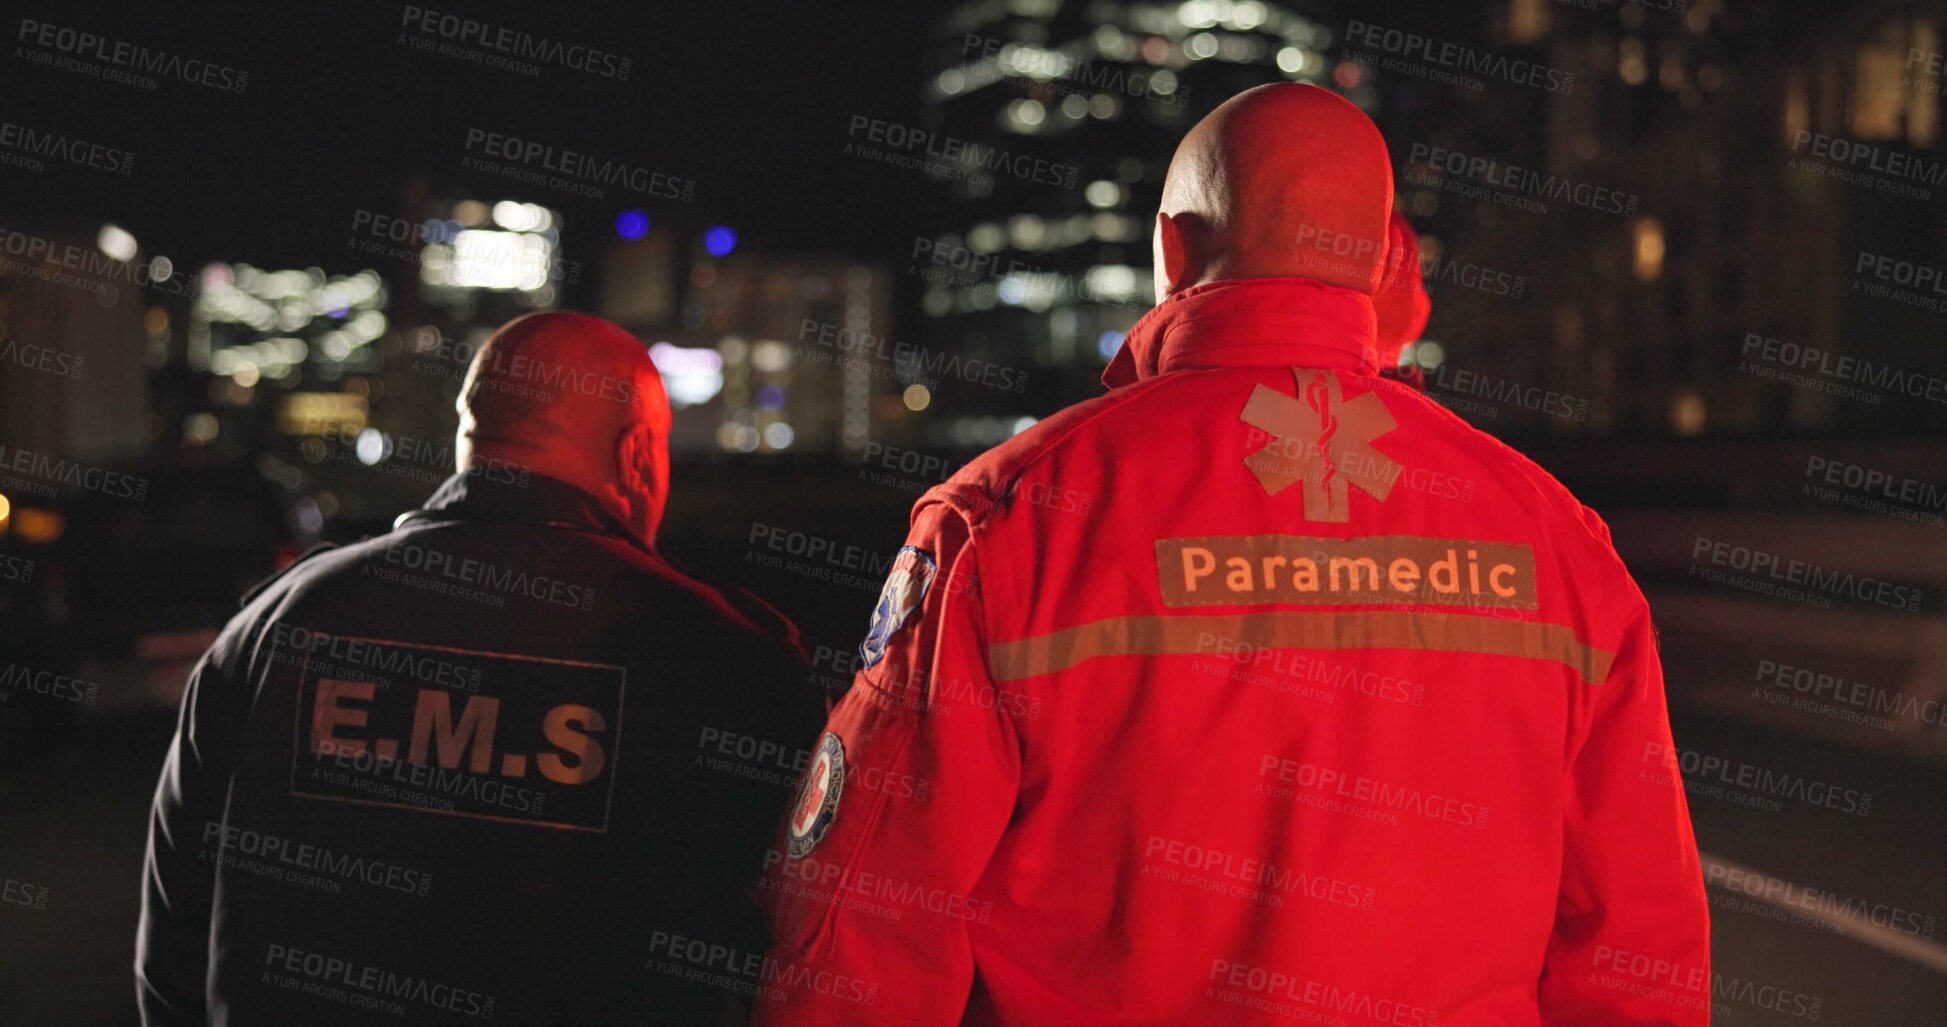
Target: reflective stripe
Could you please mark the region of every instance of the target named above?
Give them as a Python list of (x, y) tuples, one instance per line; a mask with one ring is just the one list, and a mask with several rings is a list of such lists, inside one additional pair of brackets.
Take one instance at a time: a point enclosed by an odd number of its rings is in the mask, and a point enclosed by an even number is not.
[(1407, 649), (1472, 653), (1554, 661), (1568, 667), (1590, 684), (1604, 684), (1615, 654), (1583, 644), (1568, 626), (1444, 612), (1427, 613), (1377, 610), (1288, 610), (1241, 614), (1114, 617), (1019, 640), (991, 644), (988, 648), (989, 667), (1000, 682), (1069, 669), (1095, 657), (1143, 655), (1188, 655), (1217, 653), (1217, 646), (1330, 650), (1359, 649)]

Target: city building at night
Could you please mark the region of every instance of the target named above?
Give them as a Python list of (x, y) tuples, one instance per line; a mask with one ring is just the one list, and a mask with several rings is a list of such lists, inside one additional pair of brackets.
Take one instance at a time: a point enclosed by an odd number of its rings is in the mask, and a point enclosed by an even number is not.
[(167, 314), (148, 314), (149, 285), (159, 274), (165, 284), (174, 277), (168, 257), (144, 257), (134, 236), (114, 224), (103, 224), (97, 232), (84, 229), (12, 232), (44, 254), (38, 261), (20, 261), (21, 268), (41, 272), (0, 274), (0, 348), (8, 374), (0, 374), (0, 427), (13, 448), (52, 456), (96, 460), (126, 459), (143, 453), (151, 440), (149, 388), (144, 364), (125, 360), (125, 354), (144, 352), (147, 321)]
[(982, 0), (958, 5), (939, 22), (923, 91), (922, 137), (909, 145), (896, 126), (866, 125), (857, 138), (916, 155), (950, 197), (950, 214), (931, 235), (914, 240), (905, 275), (921, 296), (925, 343), (1011, 368), (1030, 382), (1024, 396), (963, 382), (942, 397), (940, 416), (929, 418), (927, 442), (975, 449), (1005, 439), (1022, 409), (1048, 411), (1098, 392), (1095, 380), (1130, 325), (1153, 304), (1149, 237), (1170, 155), (1182, 133), (1218, 104), (1249, 86), (1296, 80), (1335, 88), (1367, 107), (1377, 96), (1351, 69), (1334, 76), (1334, 30), (1321, 12), (1330, 6), (1222, 0), (1126, 4), (1054, 0)]
[(913, 363), (912, 349), (894, 339), (891, 324), (892, 281), (882, 269), (841, 257), (744, 250), (732, 228), (716, 225), (703, 232), (681, 262), (674, 233), (661, 227), (640, 232), (626, 220), (603, 258), (604, 290), (599, 312), (647, 340), (675, 409), (671, 449), (680, 458), (732, 453), (777, 453), (856, 460), (869, 441), (902, 434), (913, 413), (926, 407), (935, 378)]
[(1428, 376), (1432, 394), (1489, 429), (1651, 435), (1746, 434), (1786, 425), (1798, 433), (1885, 431), (1947, 425), (1938, 396), (1947, 367), (1938, 350), (1893, 340), (1937, 338), (1947, 294), (1928, 286), (1946, 265), (1939, 199), (1947, 174), (1939, 149), (1941, 76), (1925, 60), (1940, 50), (1940, 17), (1897, 6), (1865, 7), (1835, 18), (1732, 4), (1578, 6), (1517, 0), (1481, 29), (1493, 43), (1572, 75), (1572, 89), (1504, 89), (1505, 107), (1473, 103), (1471, 116), (1441, 121), (1435, 104), (1418, 123), (1397, 118), (1390, 133), (1403, 208), (1456, 228), (1457, 252), (1431, 247), (1427, 276), (1438, 326), (1467, 326), (1442, 339)]

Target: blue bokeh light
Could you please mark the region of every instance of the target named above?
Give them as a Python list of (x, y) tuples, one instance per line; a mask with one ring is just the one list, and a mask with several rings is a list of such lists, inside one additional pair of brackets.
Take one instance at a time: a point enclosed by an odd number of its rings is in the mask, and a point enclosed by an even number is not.
[(643, 237), (649, 229), (649, 218), (645, 212), (635, 209), (622, 211), (615, 220), (615, 228), (617, 235), (626, 240), (634, 240)]
[(719, 225), (711, 228), (705, 233), (703, 241), (706, 251), (713, 256), (722, 257), (733, 251), (738, 241), (737, 232), (726, 226)]

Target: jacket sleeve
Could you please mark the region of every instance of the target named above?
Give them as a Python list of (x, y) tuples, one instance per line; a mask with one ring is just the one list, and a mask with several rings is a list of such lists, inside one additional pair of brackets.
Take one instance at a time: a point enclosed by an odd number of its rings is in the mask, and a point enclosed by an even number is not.
[(219, 776), (211, 761), (216, 756), (210, 710), (212, 679), (218, 676), (214, 649), (192, 670), (181, 704), (177, 730), (167, 752), (151, 808), (135, 966), (138, 1005), (144, 1026), (207, 1023), (205, 1003), (214, 865), (202, 859), (204, 825), (219, 820), (211, 795)]
[(1667, 716), (1662, 675), (1647, 606), (1633, 587), (1627, 631), (1605, 683), (1593, 687), (1578, 740), (1572, 733), (1566, 774), (1564, 853), (1555, 921), (1539, 992), (1543, 1023), (1551, 1025), (1708, 1025), (1711, 990), (1708, 911), (1701, 870)]
[(752, 1022), (764, 1025), (907, 1025), (959, 1023), (975, 973), (968, 928), (991, 914), (973, 893), (1013, 811), (1020, 772), (1019, 740), (985, 666), (979, 556), (965, 519), (944, 503), (922, 501), (875, 608), (857, 680), (829, 717), (772, 852), (762, 890), (775, 936)]

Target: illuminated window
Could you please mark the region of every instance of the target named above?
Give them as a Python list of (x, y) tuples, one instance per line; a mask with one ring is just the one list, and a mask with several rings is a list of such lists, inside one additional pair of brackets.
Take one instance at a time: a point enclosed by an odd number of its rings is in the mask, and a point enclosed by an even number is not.
[(1906, 111), (1905, 54), (1893, 27), (1889, 26), (1874, 42), (1861, 47), (1855, 59), (1849, 126), (1853, 135), (1867, 139), (1895, 139), (1901, 135)]
[(1549, 0), (1511, 0), (1508, 11), (1508, 33), (1513, 43), (1530, 43), (1542, 37), (1549, 27)]
[(1633, 86), (1644, 84), (1648, 77), (1647, 51), (1643, 40), (1632, 37), (1623, 40), (1618, 47), (1618, 75), (1627, 84)]
[(1652, 218), (1643, 218), (1634, 223), (1633, 267), (1636, 278), (1645, 282), (1654, 281), (1661, 275), (1665, 251), (1664, 231), (1659, 220)]
[(1810, 112), (1805, 76), (1795, 69), (1789, 76), (1784, 103), (1783, 124), (1784, 141), (1789, 145), (1793, 144), (1801, 132), (1809, 131)]
[[(1907, 134), (1909, 143), (1918, 148), (1931, 148), (1938, 140), (1938, 95), (1936, 91), (1941, 82), (1940, 78), (1910, 73), (1907, 77)], [(1939, 36), (1933, 23), (1922, 19), (1915, 19), (1908, 58), (1914, 53), (1929, 55), (1939, 52)]]
[(1701, 434), (1706, 426), (1706, 411), (1704, 399), (1694, 389), (1682, 389), (1672, 397), (1669, 414), (1670, 427), (1676, 434), (1691, 436)]

